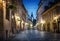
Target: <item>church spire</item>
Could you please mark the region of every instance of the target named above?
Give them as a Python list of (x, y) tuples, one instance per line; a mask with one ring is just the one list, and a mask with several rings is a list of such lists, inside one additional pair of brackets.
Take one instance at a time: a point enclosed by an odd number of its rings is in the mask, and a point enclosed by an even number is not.
[(31, 18), (32, 22), (34, 17), (33, 16), (33, 12), (31, 12)]

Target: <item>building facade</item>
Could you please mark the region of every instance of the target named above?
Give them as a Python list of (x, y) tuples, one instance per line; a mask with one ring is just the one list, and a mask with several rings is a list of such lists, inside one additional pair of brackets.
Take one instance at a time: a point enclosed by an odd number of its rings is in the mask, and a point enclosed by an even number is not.
[[(59, 10), (60, 6), (59, 8), (60, 5), (58, 4), (60, 4), (58, 0), (52, 0), (54, 1), (50, 0), (47, 0), (42, 3), (40, 3), (39, 8), (37, 14), (37, 20), (38, 18), (37, 22), (38, 20), (37, 24), (38, 26), (37, 27), (41, 29), (39, 30), (42, 30), (52, 32), (56, 32), (54, 31), (58, 32), (59, 30), (59, 24), (60, 26), (59, 21), (58, 23), (54, 23), (53, 24), (53, 20), (55, 22), (54, 17), (56, 18), (57, 15), (59, 17), (60, 8)], [(55, 20), (58, 21), (59, 19)], [(42, 5), (41, 6), (41, 4), (42, 4)], [(39, 22), (41, 23), (38, 23)], [(56, 26), (55, 27), (55, 25), (56, 25)]]
[[(60, 25), (59, 27), (60, 23), (60, 18), (59, 20), (60, 14), (60, 4), (59, 6), (60, 3), (58, 3), (52, 7), (42, 14), (43, 19), (46, 21), (45, 25), (45, 29), (46, 31), (50, 31), (55, 32), (56, 30), (56, 32), (60, 31)], [(45, 14), (44, 15), (44, 13), (45, 13)]]
[[(6, 0), (0, 0), (0, 12), (1, 14), (0, 14), (1, 16), (0, 17), (1, 21), (0, 21), (0, 37), (5, 38), (5, 37), (9, 37), (9, 35), (8, 35), (9, 33), (7, 33), (8, 32), (10, 31), (11, 28), (11, 25), (10, 22), (6, 19)], [(9, 31), (6, 30), (9, 30)], [(9, 27), (9, 28), (8, 28)], [(7, 33), (7, 34), (6, 33)]]
[(0, 24), (0, 34), (1, 32), (0, 37), (4, 37), (2, 36), (4, 31), (3, 30), (4, 26), (3, 25), (3, 2), (4, 1), (0, 0), (0, 21), (1, 19)]
[[(15, 33), (22, 29), (23, 30), (26, 20), (26, 10), (24, 6), (23, 5), (22, 0), (0, 0), (0, 14), (1, 12), (0, 17), (1, 21), (0, 22), (0, 37), (4, 37), (2, 38), (6, 39), (13, 35), (13, 34), (17, 34)], [(24, 23), (24, 24), (23, 25), (23, 23)]]

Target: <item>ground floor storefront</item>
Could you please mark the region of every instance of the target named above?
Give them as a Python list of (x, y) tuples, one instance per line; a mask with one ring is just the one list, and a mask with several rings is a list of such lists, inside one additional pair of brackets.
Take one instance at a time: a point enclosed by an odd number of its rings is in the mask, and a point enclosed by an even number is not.
[(44, 23), (39, 23), (39, 25), (37, 25), (37, 29), (41, 31), (53, 32), (60, 32), (60, 16), (58, 19), (47, 22), (49, 21), (47, 21), (43, 24)]

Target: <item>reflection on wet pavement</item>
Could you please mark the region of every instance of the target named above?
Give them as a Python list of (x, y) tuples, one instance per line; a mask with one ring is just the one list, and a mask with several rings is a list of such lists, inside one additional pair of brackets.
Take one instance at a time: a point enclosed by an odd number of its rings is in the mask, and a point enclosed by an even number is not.
[(27, 31), (23, 31), (16, 35), (17, 36), (10, 41), (59, 41), (60, 39), (60, 34), (51, 33), (42, 31), (34, 30), (25, 30)]

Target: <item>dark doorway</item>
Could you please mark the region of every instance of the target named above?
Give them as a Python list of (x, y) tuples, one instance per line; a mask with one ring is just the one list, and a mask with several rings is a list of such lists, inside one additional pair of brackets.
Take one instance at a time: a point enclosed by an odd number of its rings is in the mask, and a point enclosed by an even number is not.
[(48, 22), (47, 27), (48, 33), (50, 30), (50, 22), (49, 24)]
[(54, 32), (57, 32), (57, 23), (53, 23), (53, 28)]

